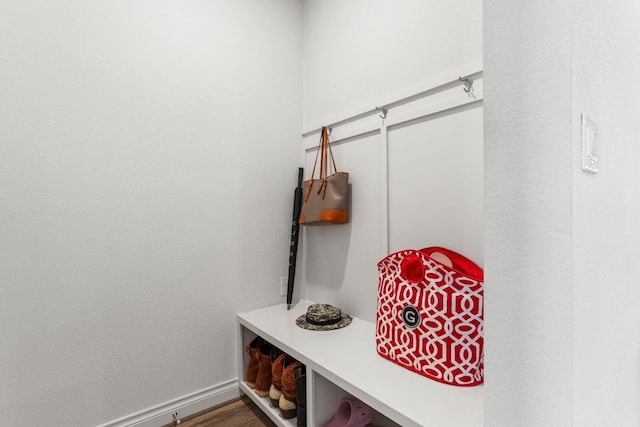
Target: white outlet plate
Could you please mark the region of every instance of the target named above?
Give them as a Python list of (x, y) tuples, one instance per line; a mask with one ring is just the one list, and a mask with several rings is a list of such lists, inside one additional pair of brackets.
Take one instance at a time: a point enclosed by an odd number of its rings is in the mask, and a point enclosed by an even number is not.
[(288, 281), (288, 277), (284, 276), (283, 275), (280, 279), (280, 296), (286, 296), (287, 294)]

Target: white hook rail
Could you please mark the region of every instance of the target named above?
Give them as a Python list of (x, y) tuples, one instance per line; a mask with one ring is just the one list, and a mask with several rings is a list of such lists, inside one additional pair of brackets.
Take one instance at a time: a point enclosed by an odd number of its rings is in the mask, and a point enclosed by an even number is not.
[(340, 117), (325, 121), (324, 124), (305, 128), (302, 132), (302, 136), (305, 137), (315, 133), (319, 133), (322, 127), (326, 126), (332, 129), (338, 126), (379, 113), (381, 119), (386, 120), (390, 109), (430, 95), (437, 91), (453, 87), (462, 83), (464, 92), (470, 97), (474, 97), (473, 83), (473, 79), (481, 77), (482, 73), (482, 67), (478, 64), (474, 64), (466, 67), (465, 72), (457, 77), (451, 78), (452, 73), (435, 77), (418, 88), (407, 93), (396, 96), (379, 103), (374, 104), (374, 107), (367, 107), (356, 109), (354, 113), (344, 115)]

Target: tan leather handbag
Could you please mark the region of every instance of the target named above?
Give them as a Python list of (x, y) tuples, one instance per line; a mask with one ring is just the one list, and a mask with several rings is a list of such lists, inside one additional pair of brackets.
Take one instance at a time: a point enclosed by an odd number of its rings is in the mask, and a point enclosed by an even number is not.
[[(338, 172), (330, 145), (327, 127), (322, 127), (320, 142), (310, 179), (303, 182), (303, 205), (299, 220), (300, 225), (323, 225), (349, 223), (348, 199), (349, 191), (348, 172)], [(316, 166), (320, 157), (319, 178), (315, 178)], [(330, 157), (333, 174), (328, 175)]]

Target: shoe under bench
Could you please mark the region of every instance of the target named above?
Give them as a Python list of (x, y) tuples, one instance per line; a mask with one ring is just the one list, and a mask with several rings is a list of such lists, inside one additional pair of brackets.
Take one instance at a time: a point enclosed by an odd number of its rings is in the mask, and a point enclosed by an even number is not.
[(295, 319), (304, 313), (312, 302), (300, 301), (289, 310), (281, 304), (238, 314), (238, 375), (241, 391), (251, 398), (279, 427), (296, 427), (296, 418), (288, 420), (281, 417), (278, 409), (271, 407), (268, 398), (261, 398), (244, 382), (249, 359), (244, 349), (254, 337), (259, 336), (306, 365), (307, 385), (307, 426), (321, 426), (331, 420), (342, 398), (349, 396), (359, 399), (377, 412), (372, 424), (377, 426), (428, 427), (470, 427), (483, 425), (483, 386), (459, 387), (439, 383), (403, 368), (378, 355), (375, 346), (375, 324), (354, 317), (352, 323), (345, 328), (329, 331), (312, 331), (296, 327)]

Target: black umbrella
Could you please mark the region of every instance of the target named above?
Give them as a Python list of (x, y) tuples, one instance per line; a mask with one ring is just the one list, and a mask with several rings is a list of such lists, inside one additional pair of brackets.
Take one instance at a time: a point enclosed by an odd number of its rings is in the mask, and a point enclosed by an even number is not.
[(287, 291), (287, 309), (289, 310), (291, 306), (293, 293), (295, 274), (297, 254), (299, 231), (299, 221), (302, 205), (302, 190), (303, 168), (298, 168), (298, 184), (294, 192), (293, 215), (292, 221), (291, 238), (289, 260), (288, 280)]

